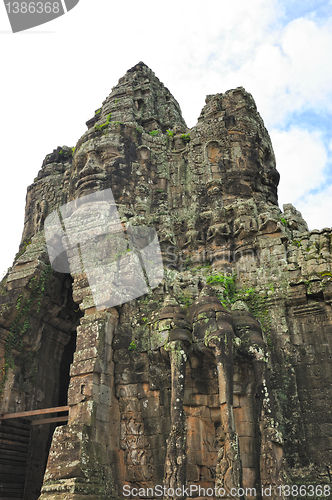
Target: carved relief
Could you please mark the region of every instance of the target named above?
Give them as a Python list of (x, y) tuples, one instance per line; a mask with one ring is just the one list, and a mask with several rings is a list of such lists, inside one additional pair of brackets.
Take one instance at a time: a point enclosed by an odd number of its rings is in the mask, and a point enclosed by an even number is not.
[(240, 202), (235, 206), (236, 217), (234, 221), (233, 231), (235, 236), (241, 239), (246, 238), (252, 234), (257, 232), (258, 228), (257, 219), (257, 209), (254, 203), (250, 199), (246, 202)]

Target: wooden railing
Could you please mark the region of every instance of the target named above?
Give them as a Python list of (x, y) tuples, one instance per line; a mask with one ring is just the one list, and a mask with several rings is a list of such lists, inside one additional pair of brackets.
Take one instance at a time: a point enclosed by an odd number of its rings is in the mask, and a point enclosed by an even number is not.
[[(0, 413), (0, 420), (4, 420), (16, 418), (25, 418), (37, 416), (55, 413), (69, 412), (69, 406), (61, 406), (59, 407), (55, 407), (43, 409), (27, 411), (23, 412), (11, 413)], [(31, 425), (37, 425), (58, 422), (68, 422), (68, 415), (60, 416), (43, 419), (30, 420)]]

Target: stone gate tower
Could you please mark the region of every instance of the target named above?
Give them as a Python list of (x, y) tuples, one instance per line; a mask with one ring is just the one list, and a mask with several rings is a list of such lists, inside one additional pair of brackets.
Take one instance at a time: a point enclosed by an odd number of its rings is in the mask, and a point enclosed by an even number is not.
[[(203, 498), (224, 489), (227, 495), (234, 488), (256, 488), (245, 495), (260, 498), (262, 489), (271, 488), (271, 498), (281, 498), (281, 484), (330, 485), (332, 476), (331, 353), (332, 314), (331, 229), (309, 231), (301, 215), (290, 203), (279, 210), (277, 199), (278, 174), (270, 138), (251, 95), (240, 87), (222, 94), (208, 95), (196, 126), (188, 130), (176, 100), (146, 65), (140, 62), (126, 73), (87, 124), (87, 129), (74, 148), (62, 147), (47, 156), (33, 184), (28, 187), (24, 229), (19, 252), (0, 287), (0, 322), (1, 412), (8, 414), (68, 405), (68, 421), (63, 425), (47, 423), (31, 426), (30, 444), (26, 454), (27, 468), (24, 477), (24, 500), (107, 500), (134, 496), (140, 490), (149, 499), (160, 497), (155, 486), (165, 487), (164, 498), (185, 498), (187, 486)], [(145, 294), (111, 307), (96, 307), (87, 274), (69, 266), (67, 273), (52, 270), (46, 245), (44, 223), (48, 215), (79, 198), (108, 189), (112, 191), (123, 230), (144, 226), (156, 231), (163, 261), (163, 279)], [(112, 240), (100, 240), (92, 225), (88, 240), (94, 245), (93, 258), (96, 263), (111, 255)], [(0, 459), (0, 477), (5, 485), (15, 481), (16, 462), (8, 451), (5, 459)], [(129, 269), (122, 277), (130, 288), (136, 274)], [(113, 281), (100, 275), (110, 293), (117, 292)], [(80, 223), (87, 226), (93, 207), (86, 214)], [(78, 212), (72, 211), (71, 221), (78, 220)], [(6, 419), (1, 419), (0, 432), (4, 432)], [(241, 489), (235, 497), (243, 497)]]

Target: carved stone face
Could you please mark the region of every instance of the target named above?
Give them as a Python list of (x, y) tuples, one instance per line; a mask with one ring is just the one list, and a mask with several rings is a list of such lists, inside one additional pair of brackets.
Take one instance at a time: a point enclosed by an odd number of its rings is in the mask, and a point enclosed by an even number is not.
[(119, 142), (119, 135), (115, 134), (112, 138), (103, 136), (92, 138), (83, 143), (74, 157), (72, 175), (70, 189), (70, 198), (73, 199), (89, 194), (96, 191), (100, 191), (108, 188), (112, 188), (112, 177), (118, 172), (120, 164), (122, 164), (122, 170), (127, 170), (122, 147)]

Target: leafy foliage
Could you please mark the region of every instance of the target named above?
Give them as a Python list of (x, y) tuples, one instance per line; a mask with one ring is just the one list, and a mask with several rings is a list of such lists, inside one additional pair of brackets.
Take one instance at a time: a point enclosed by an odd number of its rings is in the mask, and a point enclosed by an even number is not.
[(190, 133), (186, 134), (182, 134), (181, 137), (184, 141), (188, 143), (190, 140)]
[(105, 128), (109, 125), (111, 116), (111, 113), (109, 113), (107, 117), (107, 121), (105, 123), (98, 125), (97, 124), (94, 126), (95, 130), (101, 130)]
[(128, 349), (129, 350), (135, 350), (137, 349), (137, 345), (136, 345), (135, 341), (132, 341), (129, 346)]
[(229, 304), (233, 303), (236, 296), (235, 276), (230, 276), (220, 274), (211, 276), (207, 280), (208, 285), (222, 285), (224, 289), (222, 301)]

